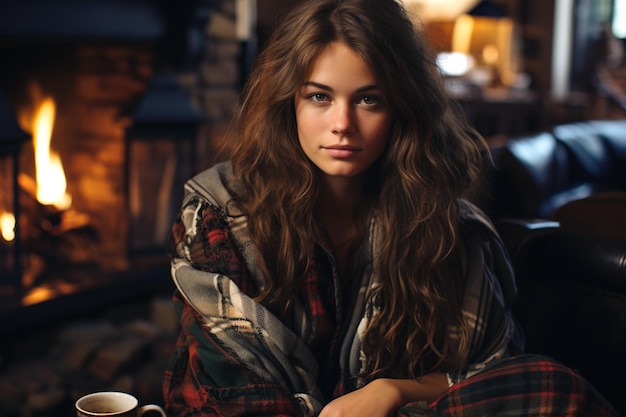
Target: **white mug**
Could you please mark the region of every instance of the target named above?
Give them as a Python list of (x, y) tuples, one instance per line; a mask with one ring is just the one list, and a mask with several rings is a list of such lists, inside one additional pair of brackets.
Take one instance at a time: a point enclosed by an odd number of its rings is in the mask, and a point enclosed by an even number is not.
[(165, 412), (160, 406), (153, 404), (139, 406), (137, 398), (127, 393), (110, 391), (106, 391), (88, 394), (78, 399), (75, 404), (78, 417), (139, 417), (148, 411), (157, 411), (163, 417), (167, 417)]

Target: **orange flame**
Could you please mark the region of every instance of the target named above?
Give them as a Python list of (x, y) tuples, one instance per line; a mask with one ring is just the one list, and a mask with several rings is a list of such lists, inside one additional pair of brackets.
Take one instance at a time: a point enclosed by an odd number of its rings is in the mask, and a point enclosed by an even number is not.
[(15, 238), (15, 218), (13, 214), (6, 212), (2, 212), (0, 215), (0, 230), (2, 238), (7, 242), (12, 242)]
[(35, 114), (33, 126), (33, 140), (35, 155), (36, 176), (37, 188), (37, 199), (41, 204), (52, 205), (61, 210), (68, 209), (71, 204), (71, 196), (66, 193), (67, 182), (61, 161), (59, 155), (50, 149), (50, 145), (54, 120), (56, 112), (56, 106), (54, 101), (48, 97), (43, 100), (37, 109)]

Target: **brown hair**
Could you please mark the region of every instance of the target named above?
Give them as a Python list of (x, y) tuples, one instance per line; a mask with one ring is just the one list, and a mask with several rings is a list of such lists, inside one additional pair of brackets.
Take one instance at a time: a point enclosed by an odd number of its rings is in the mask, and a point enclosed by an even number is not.
[[(293, 100), (312, 62), (329, 43), (337, 41), (347, 44), (369, 64), (391, 112), (393, 124), (387, 150), (372, 170), (372, 192), (363, 204), (365, 215), (375, 215), (384, 237), (377, 254), (381, 284), (375, 296), (383, 312), (373, 318), (367, 331), (364, 346), (368, 376), (417, 377), (425, 372), (460, 364), (467, 337), (460, 307), (463, 293), (464, 253), (459, 234), (459, 199), (477, 177), (481, 164), (481, 155), (473, 132), (448, 99), (440, 75), (422, 34), (415, 28), (398, 2), (394, 0), (308, 0), (286, 16), (269, 40), (257, 60), (242, 96), (242, 102), (231, 131), (235, 143), (231, 158), (238, 183), (237, 192), (248, 217), (251, 238), (258, 248), (267, 283), (257, 299), (285, 318), (301, 277), (310, 272), (316, 247), (326, 248), (326, 239), (315, 212), (317, 194), (316, 170), (299, 146)], [(459, 329), (459, 341), (452, 346), (448, 335), (451, 328)]]

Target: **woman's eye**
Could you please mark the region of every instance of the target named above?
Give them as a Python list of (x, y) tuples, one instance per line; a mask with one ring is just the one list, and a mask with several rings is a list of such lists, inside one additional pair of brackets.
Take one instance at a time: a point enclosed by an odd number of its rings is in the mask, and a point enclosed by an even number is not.
[(381, 101), (379, 97), (373, 96), (365, 96), (360, 99), (360, 100), (362, 103), (368, 106), (374, 106), (380, 104)]
[(324, 102), (328, 100), (328, 96), (324, 94), (320, 93), (314, 93), (310, 95), (309, 94), (309, 99), (313, 101), (314, 102)]

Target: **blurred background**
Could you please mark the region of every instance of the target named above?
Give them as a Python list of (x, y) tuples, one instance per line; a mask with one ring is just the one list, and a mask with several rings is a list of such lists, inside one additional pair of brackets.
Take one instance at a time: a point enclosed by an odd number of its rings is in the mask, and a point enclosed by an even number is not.
[[(275, 22), (299, 1), (291, 0), (4, 0), (0, 10), (0, 415), (50, 416), (63, 414), (71, 400), (86, 391), (113, 387), (138, 393), (145, 400), (160, 401), (160, 375), (171, 349), (177, 328), (169, 300), (172, 290), (166, 253), (168, 230), (182, 200), (182, 183), (195, 173), (227, 157), (228, 144), (222, 139), (255, 56), (262, 49)], [(450, 92), (478, 131), (495, 147), (512, 137), (537, 132), (557, 124), (596, 119), (621, 119), (626, 111), (624, 47), (626, 36), (626, 0), (403, 0), (416, 25), (423, 28), (435, 51)]]

